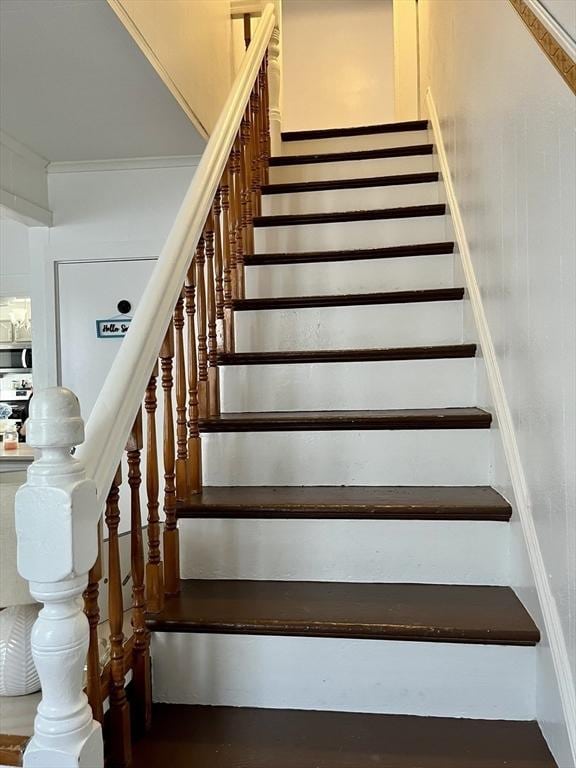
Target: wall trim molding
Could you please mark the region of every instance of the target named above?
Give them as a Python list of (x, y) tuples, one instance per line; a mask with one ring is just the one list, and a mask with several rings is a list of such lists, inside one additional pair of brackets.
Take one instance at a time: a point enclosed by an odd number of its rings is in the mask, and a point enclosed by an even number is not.
[(156, 54), (131, 18), (127, 13), (119, 0), (107, 0), (109, 5), (118, 17), (122, 23), (155, 70), (200, 134), (204, 139), (208, 139), (209, 133), (207, 129), (204, 125), (176, 84)]
[(0, 131), (0, 144), (1, 144), (9, 149), (14, 153), (26, 159), (31, 164), (39, 168), (46, 168), (50, 161), (48, 160), (14, 138), (2, 131)]
[(509, 0), (543, 51), (573, 92), (576, 94), (576, 43), (551, 14), (538, 0)]
[(493, 402), (517, 508), (547, 635), (559, 691), (572, 758), (576, 763), (576, 691), (572, 677), (568, 650), (557, 607), (550, 587), (533, 517), (528, 487), (516, 438), (515, 429), (502, 378), (496, 353), (474, 269), (464, 224), (450, 170), (439, 118), (431, 89), (427, 88), (426, 100), (448, 204), (459, 249), (469, 297)]
[(61, 161), (50, 163), (47, 168), (47, 173), (51, 174), (62, 173), (95, 172), (126, 170), (140, 170), (182, 167), (194, 167), (199, 165), (202, 155), (183, 155), (181, 156), (172, 156), (129, 158), (110, 159), (86, 161)]
[(51, 211), (19, 196), (3, 188), (0, 188), (0, 209), (5, 209), (8, 216), (30, 227), (43, 226), (52, 226), (53, 220), (53, 215)]

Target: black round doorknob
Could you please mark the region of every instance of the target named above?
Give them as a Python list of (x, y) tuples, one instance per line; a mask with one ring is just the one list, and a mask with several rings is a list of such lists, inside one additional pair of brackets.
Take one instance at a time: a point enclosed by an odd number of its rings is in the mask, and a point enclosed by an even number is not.
[(117, 308), (120, 314), (128, 314), (131, 310), (132, 306), (130, 302), (127, 300), (120, 300), (117, 305)]

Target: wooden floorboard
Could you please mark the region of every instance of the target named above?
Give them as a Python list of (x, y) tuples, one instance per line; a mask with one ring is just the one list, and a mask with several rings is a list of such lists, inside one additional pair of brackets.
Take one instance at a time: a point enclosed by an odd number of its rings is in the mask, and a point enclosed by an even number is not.
[(206, 487), (189, 502), (180, 504), (177, 513), (179, 518), (290, 519), (381, 519), (510, 521), (511, 505), (491, 487), (430, 487), (422, 486), (346, 487), (242, 486), (226, 487)]
[(335, 411), (235, 412), (224, 413), (217, 417), (199, 420), (200, 432), (222, 433), (227, 432), (320, 431), (365, 430), (465, 429), (490, 429), (492, 417), (490, 413), (478, 408), (455, 407), (448, 408)]
[(455, 585), (223, 580), (184, 580), (178, 596), (167, 598), (163, 612), (148, 616), (147, 625), (153, 631), (272, 635), (452, 642), (510, 645), (535, 645), (539, 639), (539, 632), (527, 611), (509, 587)]
[(154, 705), (152, 731), (134, 746), (133, 768), (285, 768), (555, 768), (555, 764), (537, 724), (529, 722), (490, 721), (349, 713), (250, 709), (172, 705)]

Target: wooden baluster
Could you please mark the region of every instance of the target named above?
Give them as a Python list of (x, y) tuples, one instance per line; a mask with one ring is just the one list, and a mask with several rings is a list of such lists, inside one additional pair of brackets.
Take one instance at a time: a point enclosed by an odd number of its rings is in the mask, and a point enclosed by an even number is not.
[(258, 90), (259, 84), (259, 80), (257, 77), (250, 98), (251, 114), (252, 118), (250, 130), (252, 174), (252, 202), (253, 212), (255, 216), (261, 215), (260, 192), (261, 183), (260, 176), (260, 155), (259, 144), (260, 136), (259, 125), (260, 113), (259, 94)]
[(243, 118), (241, 126), (240, 137), (241, 150), (240, 153), (240, 192), (242, 216), (242, 249), (237, 254), (238, 291), (240, 297), (244, 297), (245, 293), (244, 270), (244, 255), (253, 253), (251, 233), (251, 202), (249, 170), (250, 164), (248, 158), (248, 122), (246, 118)]
[(171, 322), (165, 337), (160, 353), (162, 376), (162, 386), (164, 393), (164, 418), (163, 441), (164, 475), (165, 482), (164, 493), (164, 511), (165, 517), (163, 541), (164, 545), (165, 580), (165, 593), (171, 596), (179, 593), (179, 540), (176, 515), (175, 458), (175, 446), (173, 404), (172, 392), (173, 388), (173, 374), (174, 342), (173, 323)]
[(146, 568), (146, 592), (147, 612), (152, 613), (158, 613), (164, 608), (164, 584), (163, 565), (161, 557), (160, 543), (161, 529), (159, 517), (159, 482), (156, 421), (157, 399), (156, 391), (157, 387), (158, 365), (156, 364), (150, 378), (145, 397), (145, 408), (147, 415), (146, 483), (147, 489), (148, 529), (148, 560)]
[(239, 263), (243, 263), (243, 222), (241, 184), (240, 138), (238, 133), (236, 137), (230, 157), (231, 183), (230, 187), (232, 226), (231, 269), (232, 298), (242, 298), (244, 294), (240, 294), (239, 275)]
[(251, 41), (251, 17), (250, 13), (243, 13), (243, 26), (245, 47), (247, 50)]
[(101, 554), (102, 540), (102, 527), (100, 522), (98, 529), (98, 556), (89, 573), (88, 584), (83, 594), (84, 604), (84, 611), (87, 617), (89, 625), (89, 648), (87, 658), (87, 681), (86, 686), (89, 703), (91, 707), (94, 719), (101, 723), (103, 722), (103, 705), (101, 689), (101, 670), (98, 641), (98, 625), (100, 620), (99, 601), (99, 583), (102, 578), (102, 558)]
[(197, 353), (196, 342), (195, 315), (196, 262), (194, 258), (188, 270), (187, 279), (185, 290), (188, 333), (188, 450), (188, 486), (190, 494), (200, 493), (202, 485), (202, 461), (201, 442), (199, 427), (199, 415)]
[(197, 245), (196, 254), (197, 316), (198, 348), (198, 397), (200, 418), (208, 418), (210, 411), (208, 377), (207, 311), (207, 304), (205, 274), (205, 244), (204, 237), (201, 237)]
[(176, 362), (176, 437), (177, 443), (176, 466), (176, 492), (178, 501), (185, 501), (189, 498), (188, 478), (187, 431), (186, 405), (187, 387), (185, 351), (183, 331), (184, 325), (184, 295), (183, 291), (175, 306), (174, 321), (176, 352), (175, 356)]
[(263, 185), (269, 183), (270, 136), (269, 123), (269, 107), (268, 84), (268, 59), (266, 54), (259, 73), (260, 84), (261, 104), (260, 112), (261, 118), (261, 164), (262, 172), (261, 177)]
[(216, 193), (213, 206), (214, 228), (214, 243), (215, 251), (214, 258), (215, 280), (216, 322), (217, 346), (219, 351), (224, 348), (224, 303), (223, 280), (224, 261), (223, 250), (223, 236), (221, 216), (222, 214), (222, 194), (221, 189), (225, 181), (226, 173), (225, 169), (222, 179), (221, 184)]
[(231, 254), (235, 244), (233, 218), (231, 214), (230, 196), (233, 182), (231, 178), (231, 159), (227, 165), (222, 181), (221, 192), (223, 245), (223, 261), (224, 267), (223, 290), (224, 339), (224, 351), (233, 352), (235, 347), (234, 326), (234, 316), (232, 300), (233, 296), (232, 289), (232, 267)]
[(120, 520), (119, 499), (119, 488), (122, 481), (121, 468), (119, 467), (113, 480), (106, 504), (105, 519), (109, 536), (108, 545), (109, 549), (108, 602), (110, 633), (110, 666), (111, 674), (109, 694), (110, 707), (108, 715), (108, 737), (110, 765), (114, 768), (124, 768), (131, 764), (131, 733), (130, 710), (125, 690), (124, 652), (122, 577), (121, 572), (118, 530)]
[(133, 721), (137, 732), (142, 733), (150, 728), (152, 711), (150, 654), (149, 647), (149, 636), (145, 622), (146, 605), (144, 575), (144, 552), (143, 547), (140, 491), (142, 479), (140, 466), (143, 443), (142, 409), (139, 408), (126, 448), (128, 465), (128, 482), (131, 493), (131, 566), (132, 586), (133, 674), (132, 683), (135, 694), (132, 701), (133, 713)]
[(214, 258), (214, 217), (212, 209), (208, 216), (204, 231), (206, 262), (206, 283), (208, 330), (208, 359), (209, 363), (208, 378), (208, 396), (209, 416), (219, 416), (219, 384), (217, 355), (216, 304)]

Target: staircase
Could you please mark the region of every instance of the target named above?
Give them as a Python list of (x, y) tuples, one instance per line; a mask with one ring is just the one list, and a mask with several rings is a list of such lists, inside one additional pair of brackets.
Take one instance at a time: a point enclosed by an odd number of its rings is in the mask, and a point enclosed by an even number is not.
[(510, 504), (490, 487), (494, 435), (491, 414), (476, 405), (476, 344), (463, 341), (465, 291), (459, 279), (454, 245), (426, 121), (283, 134), (283, 155), (270, 159), (270, 181), (262, 187), (262, 214), (254, 217), (254, 252), (245, 254), (246, 294), (233, 300), (235, 343), (233, 351), (220, 351), (221, 413), (201, 416), (204, 482), (202, 492), (178, 504), (181, 589), (146, 619), (152, 638), (154, 700), (153, 730), (134, 746), (134, 768), (162, 765), (269, 768), (453, 768), (551, 768), (555, 765), (534, 718), (536, 625), (508, 584)]

